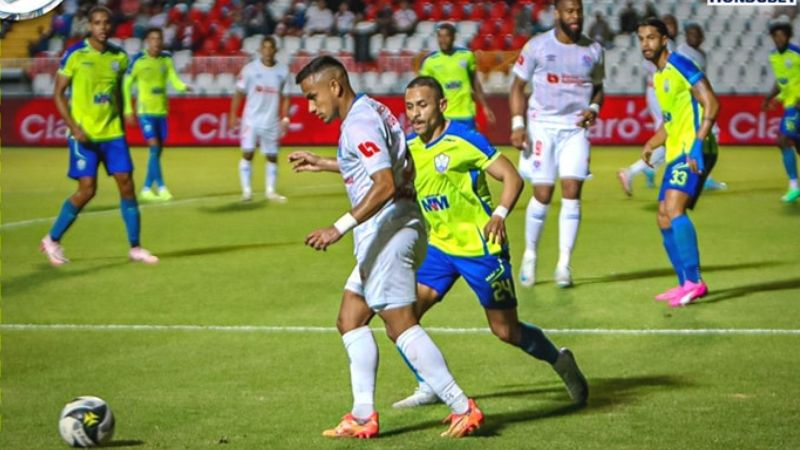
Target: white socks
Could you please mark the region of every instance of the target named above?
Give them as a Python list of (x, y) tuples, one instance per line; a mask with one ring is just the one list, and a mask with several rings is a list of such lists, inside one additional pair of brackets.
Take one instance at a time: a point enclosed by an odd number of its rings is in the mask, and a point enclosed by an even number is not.
[(571, 254), (574, 247), (579, 227), (581, 214), (580, 207), (580, 200), (574, 199), (566, 199), (562, 198), (562, 202), (559, 219), (559, 244), (560, 256), (556, 267), (568, 267), (570, 263)]
[(252, 165), (251, 161), (245, 159), (241, 159), (239, 163), (239, 171), (241, 187), (244, 194), (252, 192), (251, 183), (251, 177)]
[(359, 419), (368, 419), (374, 411), (374, 404), (375, 382), (378, 364), (378, 348), (371, 329), (367, 326), (363, 326), (348, 332), (341, 336), (350, 361), (350, 370), (353, 399), (353, 407), (352, 412), (353, 416)]
[(526, 210), (526, 224), (525, 228), (526, 242), (526, 252), (533, 252), (535, 254), (542, 231), (549, 205), (545, 205), (537, 201), (535, 197), (531, 197)]
[(411, 364), (442, 401), (446, 403), (455, 414), (465, 414), (469, 408), (467, 397), (455, 381), (447, 366), (443, 356), (438, 348), (420, 325), (414, 325), (401, 334), (397, 339), (396, 344)]
[[(665, 153), (666, 151), (664, 145), (655, 149), (652, 154), (650, 158), (650, 163), (653, 167), (653, 169), (656, 169), (665, 162)], [(650, 168), (642, 159), (637, 160), (637, 161), (630, 165), (628, 169), (630, 177), (632, 177)]]
[(789, 182), (789, 188), (792, 189), (797, 189), (798, 187), (798, 179), (794, 178), (796, 179), (790, 179)]
[(265, 173), (266, 173), (266, 192), (275, 192), (275, 188), (277, 179), (278, 167), (277, 163), (267, 161)]

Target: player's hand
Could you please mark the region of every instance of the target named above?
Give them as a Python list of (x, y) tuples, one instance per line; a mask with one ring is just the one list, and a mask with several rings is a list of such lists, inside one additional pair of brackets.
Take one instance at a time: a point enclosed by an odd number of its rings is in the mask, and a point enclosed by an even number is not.
[(280, 137), (281, 137), (285, 136), (288, 132), (290, 123), (290, 119), (287, 117), (283, 117), (280, 121), (280, 126), (281, 130)]
[(525, 150), (526, 132), (525, 128), (518, 128), (513, 130), (512, 129), (511, 138), (511, 142), (513, 146), (520, 150)]
[(194, 88), (192, 86), (188, 85), (186, 85), (185, 92), (189, 93), (194, 92)]
[(592, 126), (595, 122), (597, 117), (597, 113), (590, 109), (586, 109), (581, 112), (579, 121), (576, 124), (581, 127), (587, 129)]
[(233, 130), (237, 127), (238, 123), (239, 120), (237, 115), (233, 114), (229, 114), (228, 121), (228, 128), (229, 130)]
[(125, 122), (128, 126), (133, 127), (137, 124), (136, 123), (135, 116), (132, 114), (128, 114), (126, 115), (125, 116)]
[(765, 97), (762, 102), (761, 109), (763, 111), (767, 111), (773, 109), (774, 106), (771, 98)]
[(484, 111), (484, 115), (489, 125), (495, 125), (496, 121), (496, 117), (492, 110), (487, 106), (489, 105), (484, 105), (483, 109)]
[(305, 240), (305, 244), (319, 251), (320, 250), (324, 251), (331, 245), (338, 241), (342, 236), (334, 226), (330, 226), (330, 227), (319, 229), (309, 234)]
[(289, 162), (293, 165), (293, 170), (296, 172), (318, 172), (322, 171), (322, 167), (319, 165), (321, 158), (317, 155), (311, 152), (305, 151), (295, 151), (288, 155)]
[(704, 144), (702, 140), (696, 139), (689, 153), (686, 158), (686, 161), (689, 167), (691, 172), (697, 174), (702, 174), (704, 170), (703, 149)]
[(645, 144), (645, 145), (642, 150), (641, 154), (641, 158), (645, 163), (648, 167), (653, 168), (655, 167), (651, 164), (650, 159), (654, 151), (650, 145)]
[(75, 127), (70, 129), (73, 138), (79, 142), (87, 142), (89, 141), (88, 136), (84, 130), (79, 126), (76, 125)]
[(506, 240), (506, 233), (504, 219), (497, 215), (492, 215), (491, 219), (484, 228), (484, 234), (486, 237), (488, 242), (494, 244), (503, 244)]

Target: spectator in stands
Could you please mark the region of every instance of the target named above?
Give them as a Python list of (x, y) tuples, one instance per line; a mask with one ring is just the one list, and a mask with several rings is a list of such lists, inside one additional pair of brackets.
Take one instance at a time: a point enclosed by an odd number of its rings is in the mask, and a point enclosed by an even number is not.
[(531, 19), (533, 12), (533, 8), (531, 4), (526, 4), (518, 10), (514, 18), (515, 22), (515, 34), (528, 37), (532, 35), (534, 31), (534, 25)]
[(2, 20), (0, 27), (0, 39), (4, 38), (7, 33), (9, 32), (12, 27), (13, 22), (9, 20)]
[(277, 30), (275, 31), (280, 35), (302, 36), (306, 20), (306, 4), (302, 1), (295, 1), (292, 7), (284, 16), (281, 20), (281, 24)]
[(343, 36), (352, 32), (356, 18), (355, 14), (351, 11), (347, 1), (341, 1), (334, 19), (334, 29), (337, 35)]
[(375, 22), (377, 26), (377, 32), (382, 34), (385, 37), (394, 34), (393, 19), (393, 12), (391, 2), (388, 1), (384, 1), (379, 4), (377, 13), (375, 17)]
[(150, 13), (150, 17), (148, 18), (147, 25), (148, 28), (159, 28), (164, 29), (167, 25), (167, 14), (161, 4), (155, 4), (151, 6)]
[(648, 1), (645, 5), (645, 10), (643, 15), (642, 18), (654, 17), (658, 17), (659, 15), (658, 10), (657, 10), (652, 2)]
[(244, 21), (244, 31), (246, 36), (250, 36), (256, 34), (269, 35), (273, 33), (275, 28), (275, 22), (271, 14), (263, 2), (256, 2), (256, 3), (246, 6), (242, 15), (244, 17), (242, 21), (233, 21), (235, 23)]
[(589, 37), (593, 39), (605, 47), (609, 47), (613, 40), (614, 34), (609, 23), (605, 19), (603, 15), (599, 10), (595, 14), (595, 20), (589, 29), (588, 32)]
[(395, 31), (409, 35), (413, 33), (417, 23), (417, 16), (413, 9), (411, 9), (409, 1), (403, 0), (399, 3), (399, 7), (393, 14), (393, 26)]
[(632, 2), (629, 1), (626, 6), (626, 8), (620, 11), (619, 19), (620, 23), (619, 29), (621, 34), (624, 33), (633, 33), (637, 31), (640, 20), (639, 14), (634, 7)]
[(28, 50), (31, 57), (33, 57), (40, 53), (48, 51), (48, 44), (49, 40), (52, 36), (50, 32), (46, 31), (42, 25), (37, 28), (38, 39), (29, 42)]
[(534, 34), (549, 30), (553, 28), (555, 24), (555, 9), (553, 4), (548, 4), (542, 8), (539, 12), (537, 16), (536, 22), (534, 25)]
[(669, 39), (674, 42), (678, 35), (678, 24), (677, 20), (674, 16), (669, 14), (666, 14), (660, 18), (664, 23), (666, 25)]
[(86, 12), (85, 8), (79, 8), (74, 17), (73, 18), (70, 30), (70, 38), (82, 38), (87, 34), (88, 30), (88, 19), (86, 16)]
[(307, 9), (305, 13), (306, 20), (304, 28), (304, 32), (308, 35), (315, 34), (328, 34), (333, 30), (334, 21), (332, 12), (327, 8), (323, 0), (315, 0)]
[(72, 16), (65, 13), (63, 6), (59, 6), (54, 14), (53, 14), (51, 22), (51, 35), (63, 38), (68, 38), (72, 20)]

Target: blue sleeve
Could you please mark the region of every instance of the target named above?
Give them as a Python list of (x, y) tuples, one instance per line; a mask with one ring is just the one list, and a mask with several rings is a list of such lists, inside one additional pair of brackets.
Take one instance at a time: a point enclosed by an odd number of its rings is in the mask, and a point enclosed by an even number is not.
[(143, 52), (138, 52), (133, 58), (129, 64), (127, 70), (127, 74), (132, 74), (135, 63), (143, 56)]
[(451, 123), (448, 132), (463, 139), (468, 142), (474, 147), (490, 159), (498, 152), (491, 144), (485, 136), (475, 130), (469, 129), (458, 124)]
[(678, 53), (672, 52), (669, 57), (668, 62), (674, 66), (686, 79), (689, 83), (693, 86), (702, 79), (704, 78), (703, 72), (698, 68), (696, 64), (688, 58)]

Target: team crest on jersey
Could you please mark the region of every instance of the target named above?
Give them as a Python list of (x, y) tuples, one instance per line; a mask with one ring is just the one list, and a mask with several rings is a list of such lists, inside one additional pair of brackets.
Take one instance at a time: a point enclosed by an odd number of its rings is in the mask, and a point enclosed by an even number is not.
[(459, 60), (459, 64), (462, 68), (466, 69), (467, 67), (467, 61), (463, 60), (461, 60), (460, 62)]
[(112, 61), (111, 63), (111, 67), (113, 71), (118, 71), (120, 67), (120, 65), (118, 61)]
[(787, 59), (786, 61), (785, 59), (785, 67), (787, 68), (791, 68), (792, 66), (792, 61)]
[(76, 163), (76, 165), (77, 169), (81, 171), (85, 169), (87, 164), (86, 160), (82, 159), (78, 159)]
[(591, 67), (593, 63), (592, 57), (588, 55), (584, 55), (582, 58), (582, 59), (584, 66), (589, 67)]
[(663, 91), (666, 93), (668, 93), (670, 88), (669, 83), (669, 79), (665, 79), (663, 85)]
[(434, 164), (436, 171), (440, 173), (444, 173), (447, 169), (449, 165), (449, 160), (450, 160), (449, 156), (443, 153), (441, 153), (434, 158)]

